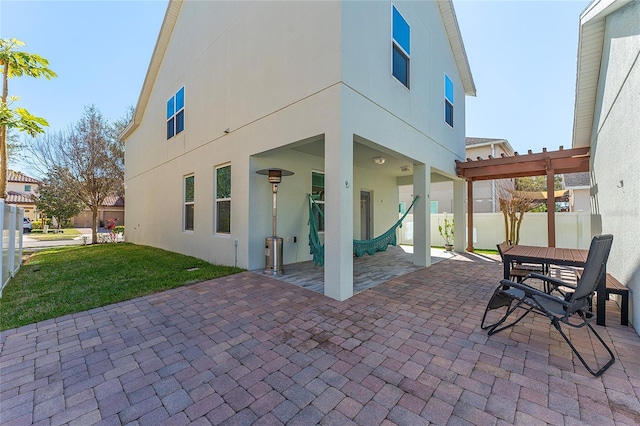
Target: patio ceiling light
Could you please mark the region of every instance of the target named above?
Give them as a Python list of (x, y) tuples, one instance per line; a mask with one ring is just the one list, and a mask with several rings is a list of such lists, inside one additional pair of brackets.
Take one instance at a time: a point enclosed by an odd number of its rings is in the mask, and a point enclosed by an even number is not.
[(374, 157), (373, 160), (375, 164), (380, 165), (384, 164), (386, 160), (385, 158), (380, 156), (381, 157)]

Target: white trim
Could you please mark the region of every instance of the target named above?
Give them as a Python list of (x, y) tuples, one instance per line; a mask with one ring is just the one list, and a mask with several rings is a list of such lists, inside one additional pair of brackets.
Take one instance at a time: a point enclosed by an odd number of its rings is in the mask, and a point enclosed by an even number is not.
[[(454, 83), (452, 79), (448, 77), (447, 72), (444, 72), (443, 96), (445, 103), (445, 107), (447, 101), (451, 101), (450, 102), (452, 109), (451, 119), (453, 124), (456, 121), (454, 116), (455, 110), (455, 92), (456, 92)], [(449, 100), (446, 93), (447, 79), (451, 82), (453, 89), (453, 99)], [(443, 119), (444, 123), (452, 129), (455, 127), (451, 124), (446, 121), (446, 107), (443, 113)]]
[[(392, 41), (391, 60), (391, 76), (406, 89), (410, 91), (411, 81), (411, 55), (405, 51), (405, 50), (394, 38), (393, 34), (394, 30), (393, 21), (393, 9), (397, 10), (399, 14), (409, 27), (409, 44), (411, 44), (411, 26), (408, 21), (402, 13), (399, 8), (396, 7), (392, 1), (391, 6), (392, 6), (391, 15), (391, 36)], [(401, 81), (394, 75), (394, 58), (393, 60), (394, 52), (394, 46), (397, 46), (400, 52), (407, 57), (407, 83), (406, 85)]]

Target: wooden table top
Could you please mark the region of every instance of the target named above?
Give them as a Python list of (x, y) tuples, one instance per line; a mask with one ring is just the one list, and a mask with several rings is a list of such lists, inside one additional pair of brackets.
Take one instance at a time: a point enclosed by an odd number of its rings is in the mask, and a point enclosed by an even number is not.
[(573, 249), (535, 246), (515, 245), (508, 249), (503, 255), (508, 256), (511, 258), (517, 258), (538, 259), (547, 263), (570, 264), (580, 265), (585, 263), (588, 255), (588, 250), (580, 249)]

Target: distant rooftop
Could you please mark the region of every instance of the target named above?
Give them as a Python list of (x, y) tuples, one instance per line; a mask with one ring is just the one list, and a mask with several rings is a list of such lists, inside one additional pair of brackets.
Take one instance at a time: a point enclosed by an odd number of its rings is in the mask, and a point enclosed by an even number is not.
[(466, 147), (486, 146), (492, 144), (501, 145), (503, 150), (505, 151), (506, 155), (514, 155), (514, 149), (506, 139), (494, 138), (486, 138), (470, 137), (466, 137)]
[(8, 191), (7, 195), (6, 204), (34, 204), (29, 194), (13, 191)]
[(589, 172), (582, 172), (579, 173), (564, 174), (564, 178), (565, 188), (569, 189), (577, 187), (590, 187), (590, 179)]
[(124, 199), (122, 196), (118, 195), (110, 195), (105, 198), (105, 199), (102, 204), (103, 207), (124, 207)]

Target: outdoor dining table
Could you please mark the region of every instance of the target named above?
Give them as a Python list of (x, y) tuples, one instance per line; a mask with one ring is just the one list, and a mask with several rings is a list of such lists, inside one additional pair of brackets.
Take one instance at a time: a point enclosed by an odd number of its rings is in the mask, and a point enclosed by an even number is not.
[[(520, 245), (514, 245), (503, 254), (504, 270), (504, 278), (509, 280), (510, 272), (510, 265), (515, 262), (554, 265), (580, 267), (584, 267), (588, 254), (589, 250)], [(597, 324), (604, 326), (605, 322), (606, 282), (606, 270), (605, 270), (598, 284), (597, 291)]]

